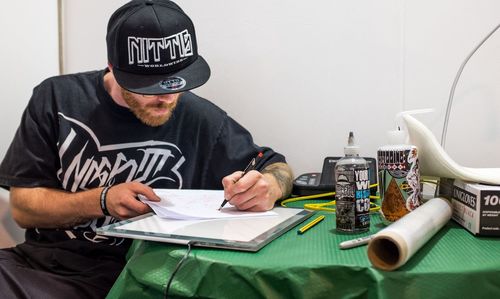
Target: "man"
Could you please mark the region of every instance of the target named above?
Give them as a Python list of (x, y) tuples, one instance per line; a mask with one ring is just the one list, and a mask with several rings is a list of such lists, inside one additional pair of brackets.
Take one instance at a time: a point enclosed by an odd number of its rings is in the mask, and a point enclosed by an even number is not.
[[(0, 185), (10, 188), (12, 215), (19, 225), (27, 229), (25, 243), (0, 251), (0, 288), (3, 298), (101, 298), (105, 296), (123, 267), (130, 240), (96, 235), (95, 228), (152, 211), (147, 205), (137, 200), (139, 194), (153, 201), (160, 201), (151, 188), (224, 189), (226, 199), (240, 210), (262, 211), (272, 209), (276, 200), (287, 197), (291, 190), (292, 174), (283, 157), (269, 148), (255, 145), (250, 134), (218, 107), (188, 91), (205, 83), (211, 74), (208, 65), (198, 53), (194, 27), (188, 16), (174, 3), (164, 0), (134, 0), (119, 8), (111, 17), (108, 25), (107, 42), (109, 66), (106, 70), (60, 76), (48, 79), (35, 88), (14, 139), (0, 167)], [(243, 176), (241, 170), (260, 153), (256, 169)]]

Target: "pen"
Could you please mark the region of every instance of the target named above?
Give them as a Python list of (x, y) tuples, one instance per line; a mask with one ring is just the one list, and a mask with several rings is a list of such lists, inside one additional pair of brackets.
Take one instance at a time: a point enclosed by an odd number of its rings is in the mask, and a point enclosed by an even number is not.
[(340, 249), (347, 249), (357, 247), (359, 246), (368, 244), (371, 239), (372, 239), (374, 235), (370, 235), (368, 236), (359, 238), (342, 242), (339, 245)]
[(326, 216), (323, 215), (319, 216), (312, 221), (307, 224), (299, 229), (297, 232), (298, 234), (302, 234), (312, 227), (316, 225), (318, 223), (322, 221), (325, 217)]
[[(243, 173), (240, 179), (247, 173), (250, 171), (255, 169), (256, 163), (256, 158), (257, 158), (259, 158), (263, 156), (263, 153), (261, 152), (258, 153), (257, 157), (252, 159), (250, 162), (243, 171)], [(228, 200), (226, 199), (224, 199), (219, 209), (218, 209), (219, 211), (227, 204)], [(236, 183), (239, 179), (234, 182)]]

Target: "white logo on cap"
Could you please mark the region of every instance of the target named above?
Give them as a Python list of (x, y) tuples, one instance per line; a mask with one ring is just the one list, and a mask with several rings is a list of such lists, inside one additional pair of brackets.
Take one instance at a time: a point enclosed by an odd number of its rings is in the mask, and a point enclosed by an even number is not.
[(186, 85), (186, 81), (183, 78), (179, 77), (170, 77), (165, 80), (162, 80), (159, 84), (160, 87), (166, 90), (173, 91), (178, 90), (182, 88)]
[(149, 67), (163, 67), (172, 65), (180, 62), (185, 59), (181, 59), (193, 55), (192, 39), (187, 29), (186, 29), (178, 33), (167, 37), (159, 38), (151, 38), (128, 36), (128, 59), (129, 65), (137, 64)]

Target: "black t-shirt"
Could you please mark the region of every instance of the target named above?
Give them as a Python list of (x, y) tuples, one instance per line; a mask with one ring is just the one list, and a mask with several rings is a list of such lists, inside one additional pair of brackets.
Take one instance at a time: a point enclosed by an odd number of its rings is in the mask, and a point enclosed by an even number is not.
[[(257, 166), (258, 170), (271, 163), (285, 161), (283, 156), (268, 148), (255, 145), (249, 132), (212, 103), (189, 92), (183, 93), (169, 121), (162, 126), (152, 127), (145, 125), (127, 109), (116, 104), (104, 88), (103, 77), (106, 71), (102, 70), (49, 78), (36, 87), (25, 111), (13, 141), (0, 167), (0, 185), (6, 187), (48, 187), (74, 192), (125, 182), (137, 181), (154, 188), (211, 189), (222, 189), (222, 178), (235, 171), (241, 170), (260, 152), (264, 153)], [(130, 242), (122, 239), (95, 235), (95, 228), (118, 221), (110, 216), (92, 220), (69, 229), (27, 229), (26, 242), (62, 247), (80, 252), (96, 254), (107, 252), (111, 254), (124, 254)]]

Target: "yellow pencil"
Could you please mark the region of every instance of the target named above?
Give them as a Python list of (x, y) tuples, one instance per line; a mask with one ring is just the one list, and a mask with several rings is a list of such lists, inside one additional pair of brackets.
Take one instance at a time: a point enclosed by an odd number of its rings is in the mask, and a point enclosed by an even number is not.
[(312, 227), (314, 226), (325, 218), (325, 217), (326, 216), (323, 215), (319, 216), (315, 219), (304, 226), (297, 231), (298, 234), (302, 234)]

